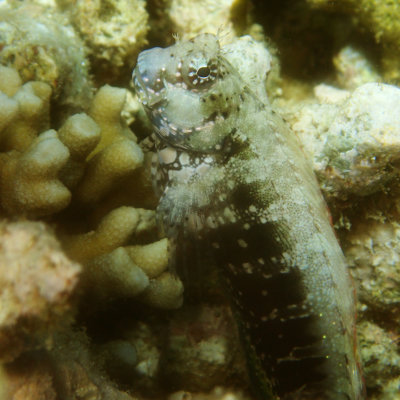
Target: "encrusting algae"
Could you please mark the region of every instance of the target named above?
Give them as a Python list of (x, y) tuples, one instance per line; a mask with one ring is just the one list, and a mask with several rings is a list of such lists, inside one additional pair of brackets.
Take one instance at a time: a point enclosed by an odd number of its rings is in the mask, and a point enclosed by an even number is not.
[[(152, 189), (150, 125), (135, 93), (130, 84), (131, 72), (142, 50), (173, 45), (177, 33), (179, 45), (199, 34), (216, 33), (226, 56), (247, 88), (266, 104), (272, 103), (301, 141), (302, 155), (309, 158), (332, 215), (332, 219), (356, 287), (358, 343), (369, 400), (399, 399), (400, 352), (399, 348), (400, 284), (398, 188), (398, 151), (400, 147), (399, 92), (396, 67), (399, 63), (397, 23), (400, 13), (396, 4), (353, 0), (337, 3), (310, 0), (288, 6), (256, 0), (226, 0), (217, 4), (209, 1), (151, 0), (116, 1), (0, 0), (0, 398), (6, 400), (104, 399), (129, 400), (137, 399), (254, 400), (254, 384), (247, 376), (246, 359), (254, 353), (241, 345), (226, 286), (221, 282), (205, 252), (194, 256), (189, 250), (181, 254), (190, 267), (189, 274), (176, 274), (173, 250), (176, 244), (161, 234), (156, 209), (160, 201)], [(195, 107), (177, 108), (181, 118), (193, 118)], [(199, 58), (190, 68), (207, 80)], [(237, 245), (244, 251), (255, 243), (240, 236)], [(170, 106), (171, 111), (182, 99), (183, 91)], [(164, 209), (165, 217), (175, 223), (170, 210)], [(166, 150), (164, 162), (174, 157)], [(299, 248), (310, 249), (304, 241)], [(161, 102), (149, 106), (166, 107)], [(230, 109), (222, 117), (229, 120)], [(210, 122), (219, 116), (210, 114)], [(233, 218), (228, 212), (222, 218)]]

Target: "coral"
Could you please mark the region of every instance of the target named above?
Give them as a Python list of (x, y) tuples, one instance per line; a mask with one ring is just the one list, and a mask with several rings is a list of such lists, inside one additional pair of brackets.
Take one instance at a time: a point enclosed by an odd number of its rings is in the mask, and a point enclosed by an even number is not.
[(379, 399), (390, 400), (399, 399), (400, 354), (399, 347), (396, 343), (398, 340), (398, 333), (386, 331), (375, 323), (364, 321), (359, 324), (358, 328), (360, 344), (362, 349), (361, 352), (364, 364), (364, 370), (369, 397), (368, 398), (374, 400)]
[(400, 123), (400, 89), (394, 86), (375, 83), (368, 83), (355, 90), (348, 99), (342, 101), (347, 95), (341, 96), (339, 103), (327, 104), (306, 104), (289, 118), (292, 128), (302, 140), (305, 151), (312, 157), (316, 173), (321, 182), (322, 188), (328, 198), (335, 197), (346, 199), (351, 195), (366, 196), (382, 190), (398, 177), (396, 166), (400, 147), (399, 137)]
[(70, 202), (71, 195), (67, 188), (58, 180), (57, 176), (59, 171), (67, 162), (69, 155), (69, 151), (58, 138), (56, 131), (50, 130), (39, 135), (24, 153), (13, 151), (1, 155), (0, 160), (1, 167), (0, 182), (0, 189), (4, 193), (1, 199), (1, 205), (10, 215), (23, 215), (31, 217), (43, 216), (57, 212), (65, 208)]
[(74, 189), (73, 199), (82, 202), (96, 202), (103, 197), (122, 180), (140, 167), (143, 162), (143, 152), (136, 143), (136, 138), (120, 117), (126, 98), (126, 90), (105, 86), (98, 91), (91, 104), (90, 114), (93, 118), (83, 113), (69, 116), (57, 132), (53, 130), (42, 132), (49, 128), (49, 104), (52, 89), (44, 82), (28, 82), (21, 86), (21, 80), (15, 70), (2, 66), (0, 73), (2, 79), (0, 97), (1, 106), (0, 117), (0, 148), (4, 151), (9, 151), (0, 155), (1, 183), (4, 195), (1, 199), (2, 207), (10, 214), (17, 214), (35, 217), (53, 214), (65, 208), (70, 202), (71, 192), (67, 189)]
[[(41, 128), (47, 128), (49, 124), (49, 100), (51, 89), (47, 84), (40, 82), (28, 82), (22, 86), (18, 75), (14, 69), (3, 67), (0, 71), (9, 82), (2, 81), (3, 116), (1, 120), (4, 150), (10, 150), (0, 154), (0, 187), (3, 194), (0, 200), (4, 211), (10, 215), (23, 215), (33, 219), (52, 215), (64, 209), (72, 202), (95, 204), (142, 165), (144, 157), (134, 135), (122, 120), (120, 115), (126, 100), (127, 90), (106, 86), (102, 87), (95, 96), (89, 110), (90, 116), (83, 113), (70, 116), (58, 130), (49, 130), (39, 134)], [(72, 258), (82, 263), (86, 267), (82, 279), (84, 286), (100, 288), (95, 295), (99, 298), (134, 296), (140, 293), (143, 301), (161, 308), (176, 308), (182, 303), (182, 283), (167, 271), (167, 253), (166, 240), (150, 245), (151, 250), (141, 246), (119, 247), (129, 244), (129, 239), (145, 231), (154, 230), (154, 212), (128, 207), (118, 207), (109, 212), (94, 232), (63, 237), (63, 245)], [(148, 271), (148, 276), (141, 268), (141, 262)]]
[(11, 120), (13, 120), (16, 115), (18, 111), (18, 106), (17, 102), (13, 99), (11, 99), (6, 95), (2, 92), (0, 92), (0, 132), (3, 130), (6, 125), (8, 125)]
[(125, 177), (138, 168), (143, 163), (143, 154), (139, 146), (134, 142), (128, 139), (125, 139), (114, 142), (94, 157), (88, 162), (86, 171), (76, 191), (76, 195), (78, 200), (84, 203), (93, 203), (97, 202), (102, 198)]
[(12, 68), (6, 67), (0, 64), (0, 74), (1, 78), (0, 83), (0, 91), (10, 97), (14, 96), (15, 94), (22, 85), (22, 81), (17, 71)]
[(101, 128), (87, 115), (83, 113), (79, 114), (76, 114), (68, 118), (58, 132), (58, 136), (61, 142), (68, 148), (70, 155), (69, 159), (60, 172), (60, 180), (70, 189), (75, 188), (82, 178), (86, 167), (86, 159), (89, 154), (96, 146), (100, 140), (101, 134)]
[(1, 304), (0, 323), (0, 357), (2, 361), (10, 361), (14, 359), (24, 351), (33, 348), (50, 336), (52, 330), (64, 325), (71, 319), (71, 298), (76, 287), (81, 269), (79, 265), (70, 261), (61, 251), (59, 244), (43, 223), (23, 222), (10, 223), (0, 222), (0, 233), (2, 248), (0, 255), (0, 300)]
[(145, 245), (137, 246), (127, 246), (126, 249), (130, 257), (135, 264), (140, 265), (141, 268), (146, 274), (150, 279), (155, 278), (165, 271), (166, 267), (168, 264), (168, 239), (161, 239), (159, 241)]
[(155, 223), (153, 211), (131, 208), (133, 207), (122, 207), (111, 211), (101, 222), (95, 231), (63, 237), (63, 245), (67, 253), (71, 258), (84, 264), (90, 260), (105, 254), (125, 244), (134, 235), (146, 230), (152, 229)]
[(395, 399), (398, 392), (398, 377), (400, 373), (400, 348), (398, 340), (400, 333), (400, 269), (399, 244), (400, 226), (397, 209), (397, 199), (381, 195), (371, 199), (361, 208), (357, 209), (357, 217), (351, 218), (351, 230), (342, 230), (341, 235), (344, 251), (356, 285), (359, 300), (358, 309), (359, 318), (358, 333), (364, 367), (364, 372), (369, 398), (374, 399)]
[[(200, 305), (186, 305), (174, 315), (169, 327), (168, 343), (163, 354), (168, 360), (168, 366), (163, 372), (169, 382), (176, 387), (181, 387), (193, 391), (205, 391), (223, 382), (227, 385), (233, 383), (235, 374), (240, 375), (245, 374), (243, 365), (238, 364), (238, 357), (241, 353), (238, 345), (237, 334), (234, 321), (227, 305), (213, 305), (204, 304)], [(187, 368), (180, 368), (183, 364)]]
[[(249, 33), (260, 42), (245, 36), (226, 46), (226, 55), (261, 99), (264, 95), (265, 73), (273, 74), (280, 62), (284, 72), (271, 91), (309, 154), (329, 204), (341, 215), (336, 224), (358, 292), (359, 337), (369, 398), (376, 400), (397, 399), (399, 383), (399, 261), (398, 174), (400, 95), (397, 87), (369, 82), (389, 80), (400, 82), (398, 2), (309, 0), (283, 8), (278, 2), (253, 2), (254, 12), (250, 15), (250, 2), (243, 0), (225, 0), (221, 2), (169, 0), (125, 1), (0, 0), (0, 84), (0, 240), (0, 359), (0, 399), (49, 400), (64, 398), (134, 400), (134, 396), (118, 388), (156, 398), (207, 400), (250, 399), (239, 390), (228, 390), (230, 385), (247, 391), (243, 362), (231, 316), (214, 277), (208, 278), (205, 265), (201, 275), (212, 288), (193, 300), (190, 285), (186, 286), (184, 307), (170, 312), (183, 304), (183, 284), (170, 269), (169, 242), (158, 238), (153, 210), (159, 201), (152, 192), (150, 175), (151, 153), (143, 152), (128, 124), (140, 140), (149, 134), (147, 121), (134, 96), (126, 89), (137, 54), (146, 46), (147, 34), (153, 46), (173, 41), (173, 32), (185, 39), (203, 31), (218, 33), (226, 43), (241, 33)], [(43, 222), (7, 222), (4, 217), (44, 220), (54, 228), (61, 246)], [(108, 81), (126, 88), (100, 86)], [(367, 32), (374, 34), (376, 43), (372, 45)], [(275, 40), (273, 47), (263, 30)], [(251, 25), (253, 18), (263, 25)], [(91, 80), (100, 88), (94, 92)], [(70, 329), (72, 321), (79, 331)], [(322, 82), (338, 85), (342, 90)]]
[[(267, 102), (265, 88), (260, 82), (265, 82), (267, 75), (271, 69), (271, 65), (272, 57), (264, 45), (256, 41), (250, 36), (243, 36), (233, 41), (223, 47), (223, 54), (227, 59), (235, 68), (258, 97)], [(249, 64), (248, 60), (252, 62)]]
[(62, 105), (68, 104), (74, 107), (84, 107), (91, 95), (91, 83), (88, 73), (88, 65), (83, 44), (78, 36), (68, 24), (68, 20), (53, 8), (47, 9), (38, 5), (17, 3), (13, 8), (2, 5), (0, 9), (0, 39), (1, 43), (0, 58), (0, 63), (14, 68), (19, 74), (24, 82), (31, 81), (43, 81), (52, 87), (54, 95)]
[(190, 2), (183, 0), (172, 0), (169, 5), (168, 10), (168, 16), (171, 22), (173, 32), (177, 34), (180, 38), (189, 39), (201, 33), (210, 33), (217, 34), (222, 28), (225, 35), (231, 38), (236, 36), (236, 31), (243, 32), (247, 25), (250, 18), (249, 9), (249, 3), (245, 0), (226, 0), (218, 2), (210, 0), (203, 0), (194, 2)]
[(353, 276), (357, 283), (360, 302), (365, 305), (361, 307), (363, 312), (368, 312), (377, 314), (382, 313), (389, 315), (394, 326), (400, 324), (400, 250), (399, 246), (400, 232), (400, 224), (396, 221), (388, 220), (382, 215), (370, 211), (364, 221), (353, 224), (352, 230), (345, 235), (344, 248), (348, 263), (353, 272)]
[(99, 90), (93, 100), (89, 114), (99, 126), (101, 130), (101, 140), (89, 156), (89, 160), (86, 171), (77, 189), (76, 195), (80, 202), (96, 202), (125, 177), (138, 168), (143, 162), (143, 154), (141, 149), (136, 143), (136, 139), (132, 132), (121, 120), (120, 116), (126, 97), (126, 90), (112, 87), (107, 85)]
[(95, 231), (82, 234), (63, 237), (64, 248), (71, 258), (80, 262), (85, 266), (82, 280), (87, 292), (94, 294), (98, 300), (116, 297), (123, 297), (127, 298), (141, 294), (140, 300), (152, 306), (164, 309), (171, 309), (181, 307), (183, 290), (182, 284), (177, 277), (166, 271), (168, 264), (167, 240), (163, 240), (142, 246), (125, 246), (131, 237), (154, 228), (154, 212), (147, 210), (128, 207), (121, 207), (114, 210), (103, 219)]
[(0, 386), (4, 394), (4, 399), (25, 400), (53, 400), (61, 398), (75, 399), (110, 400), (132, 400), (137, 399), (118, 389), (102, 372), (95, 363), (96, 358), (91, 351), (88, 339), (83, 333), (65, 330), (55, 335), (51, 346), (49, 346), (51, 351), (33, 352), (25, 354), (15, 361), (4, 366), (0, 372)]
[(171, 394), (168, 398), (168, 400), (250, 400), (250, 397), (244, 395), (239, 391), (233, 390), (229, 390), (221, 387), (217, 387), (210, 393), (192, 393), (185, 391), (181, 391)]
[(123, 122), (120, 116), (126, 101), (127, 90), (106, 85), (97, 92), (91, 104), (89, 115), (100, 125), (102, 131), (101, 140), (100, 142), (91, 155), (92, 156), (119, 139), (125, 138), (136, 141), (136, 138), (132, 132)]
[(119, 247), (111, 252), (94, 259), (85, 266), (85, 275), (82, 280), (86, 287), (86, 291), (91, 293), (95, 292), (96, 298), (106, 298), (108, 302), (112, 297), (117, 295), (124, 298), (129, 298), (138, 294), (148, 287), (149, 280), (146, 274), (136, 265), (132, 261), (126, 251), (123, 247)]
[(148, 27), (147, 22), (148, 18), (144, 0), (124, 0), (90, 1), (78, 0), (72, 1), (58, 0), (59, 6), (70, 11), (72, 22), (87, 46), (94, 70), (99, 77), (106, 82), (114, 81), (128, 73), (134, 63), (139, 52), (145, 46)]
[(333, 62), (337, 71), (337, 76), (338, 84), (342, 87), (349, 90), (353, 90), (365, 83), (374, 82), (380, 82), (381, 78), (375, 67), (368, 59), (362, 50), (354, 48), (353, 46), (344, 46), (336, 55), (333, 60)]
[(28, 82), (21, 86), (21, 80), (15, 70), (2, 66), (0, 69), (0, 77), (2, 81), (0, 89), (1, 92), (0, 103), (2, 109), (0, 117), (0, 146), (2, 150), (16, 150), (23, 151), (27, 149), (36, 137), (38, 133), (49, 128), (49, 105), (51, 93), (51, 87), (46, 83), (34, 81)]
[(400, 76), (399, 69), (400, 63), (400, 53), (399, 49), (400, 37), (400, 25), (399, 21), (400, 11), (400, 2), (389, 0), (379, 1), (381, 0), (347, 0), (338, 2), (334, 2), (327, 0), (306, 0), (313, 7), (327, 9), (330, 11), (338, 11), (345, 12), (353, 16), (355, 21), (363, 28), (373, 33), (376, 42), (381, 45), (383, 52), (382, 63), (385, 80), (400, 82)]
[[(91, 144), (92, 139), (86, 137), (98, 134), (99, 129), (93, 122), (89, 123), (89, 117), (82, 115), (71, 116), (60, 130), (60, 134), (67, 146), (62, 143), (56, 131), (50, 130), (40, 133), (44, 129), (49, 129), (49, 104), (51, 89), (45, 82), (28, 82), (19, 87), (20, 79), (15, 70), (2, 66), (0, 73), (2, 79), (1, 98), (3, 112), (0, 117), (1, 135), (1, 147), (4, 152), (0, 156), (0, 184), (3, 194), (0, 201), (2, 206), (7, 213), (14, 215), (18, 214), (30, 217), (38, 217), (55, 213), (65, 208), (70, 202), (71, 195), (69, 191), (59, 179), (59, 175), (64, 175), (66, 181), (71, 188), (71, 181), (79, 179), (83, 172), (83, 166), (77, 169), (76, 160), (80, 157), (81, 164), (84, 157), (97, 143), (99, 137)], [(85, 146), (90, 148), (85, 151)], [(69, 174), (64, 170), (69, 169)]]
[[(122, 335), (126, 342), (136, 350), (136, 360), (134, 368), (131, 367), (126, 373), (135, 378), (135, 382), (139, 388), (151, 388), (154, 390), (160, 390), (156, 387), (160, 371), (161, 353), (161, 348), (162, 338), (156, 333), (160, 326), (153, 327), (155, 326), (142, 321), (136, 321), (132, 327), (132, 322), (122, 331)], [(106, 347), (110, 346), (107, 342)], [(117, 360), (122, 359), (119, 356)]]
[(180, 307), (183, 302), (183, 287), (182, 283), (178, 277), (167, 271), (157, 277), (151, 280), (147, 289), (139, 299), (147, 304), (160, 309), (175, 309)]

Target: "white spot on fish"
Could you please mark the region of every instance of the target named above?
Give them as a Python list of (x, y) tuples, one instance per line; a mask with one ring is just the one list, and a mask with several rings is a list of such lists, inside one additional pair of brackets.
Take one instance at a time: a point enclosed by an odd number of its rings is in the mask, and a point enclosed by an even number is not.
[(242, 239), (238, 239), (238, 241), (237, 241), (240, 247), (245, 248), (249, 247), (248, 246), (247, 242)]
[(160, 159), (163, 163), (168, 164), (173, 163), (176, 159), (177, 155), (177, 151), (174, 149), (170, 147), (166, 147), (166, 148), (158, 152)]
[(246, 263), (242, 263), (242, 266), (244, 270), (247, 274), (252, 274), (253, 272), (253, 265), (252, 267), (251, 263), (245, 262)]

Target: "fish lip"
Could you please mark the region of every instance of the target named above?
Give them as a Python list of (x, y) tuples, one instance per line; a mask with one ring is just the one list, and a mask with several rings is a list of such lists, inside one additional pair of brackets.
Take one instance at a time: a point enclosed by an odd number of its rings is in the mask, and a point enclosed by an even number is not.
[(132, 73), (132, 79), (133, 85), (137, 94), (138, 94), (139, 99), (141, 97), (140, 94), (145, 94), (146, 97), (149, 98), (149, 94), (146, 86), (142, 78), (139, 70), (139, 66), (137, 65), (134, 69)]
[(132, 75), (132, 80), (134, 88), (140, 102), (147, 108), (151, 108), (160, 103), (164, 101), (165, 99), (163, 94), (164, 88), (157, 92), (152, 91), (149, 87), (144, 81), (140, 72), (139, 65), (134, 68)]
[(140, 86), (143, 90), (144, 83), (142, 80), (141, 76), (138, 70), (138, 66), (136, 65), (132, 72), (132, 81), (135, 88), (138, 86)]

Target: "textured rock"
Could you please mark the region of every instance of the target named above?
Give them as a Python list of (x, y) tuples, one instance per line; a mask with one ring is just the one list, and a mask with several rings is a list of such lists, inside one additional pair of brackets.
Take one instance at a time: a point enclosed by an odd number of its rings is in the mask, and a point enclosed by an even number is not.
[(251, 400), (251, 398), (245, 395), (239, 391), (233, 390), (229, 390), (221, 387), (217, 387), (210, 393), (192, 393), (185, 391), (181, 391), (171, 394), (168, 398), (168, 400)]
[(88, 73), (88, 64), (86, 59), (85, 48), (79, 37), (69, 25), (68, 20), (53, 7), (47, 8), (37, 4), (28, 4), (31, 2), (11, 2), (10, 8), (5, 4), (0, 4), (0, 33), (2, 40), (2, 46), (0, 52), (0, 63), (12, 67), (17, 71), (24, 82), (33, 81), (40, 81), (50, 85), (59, 103), (75, 107), (84, 106), (91, 97), (91, 83)]
[(11, 361), (23, 352), (28, 350), (38, 345), (42, 346), (46, 338), (50, 337), (52, 331), (60, 326), (64, 326), (71, 318), (72, 305), (71, 299), (78, 281), (80, 270), (79, 265), (70, 261), (61, 251), (59, 244), (42, 223), (18, 222), (9, 224), (2, 222), (0, 226), (0, 234), (2, 246), (0, 254), (0, 357), (1, 361)]
[(106, 2), (98, 0), (92, 1), (77, 0), (73, 1), (58, 0), (58, 4), (64, 9), (70, 12), (72, 22), (87, 46), (90, 57), (98, 79), (108, 82), (115, 80), (127, 71), (135, 61), (137, 55), (146, 43), (146, 36), (148, 29), (147, 21), (148, 17), (144, 0), (111, 0)]
[(400, 398), (399, 387), (400, 382), (399, 378), (400, 374), (400, 353), (398, 348), (395, 344), (398, 336), (394, 331), (386, 330), (376, 324), (365, 321), (359, 324), (358, 331), (358, 335), (360, 339), (361, 353), (364, 364), (364, 370), (368, 391), (368, 399), (398, 400)]
[(88, 338), (81, 332), (75, 332), (67, 329), (55, 336), (50, 351), (34, 352), (24, 355), (15, 361), (2, 367), (0, 371), (0, 390), (4, 390), (2, 399), (25, 400), (53, 400), (63, 398), (71, 399), (110, 400), (137, 400), (137, 398), (128, 394), (124, 391), (118, 389), (114, 383), (110, 381), (98, 367), (96, 363), (97, 357), (91, 353)]
[(336, 55), (333, 60), (333, 62), (337, 72), (337, 80), (339, 85), (345, 89), (352, 90), (366, 83), (375, 82), (379, 82), (382, 80), (375, 67), (372, 63), (362, 51), (352, 46), (344, 46)]
[(271, 55), (263, 44), (254, 40), (251, 36), (247, 35), (236, 39), (223, 47), (223, 54), (239, 73), (240, 75), (246, 82), (254, 93), (261, 99), (265, 101), (267, 96), (265, 90), (265, 86), (260, 84), (260, 82), (265, 82), (267, 75), (271, 69), (272, 56)]
[[(168, 366), (163, 373), (167, 375), (167, 380), (177, 387), (181, 387), (191, 391), (206, 391), (223, 383), (227, 386), (233, 382), (235, 374), (245, 376), (244, 366), (237, 363), (240, 353), (235, 325), (229, 309), (226, 305), (204, 305), (199, 306), (185, 305), (175, 316), (172, 320), (169, 327), (168, 344), (165, 350), (165, 355), (168, 361)], [(187, 368), (180, 368), (183, 364)], [(245, 383), (246, 377), (242, 381)]]
[(394, 86), (375, 83), (368, 83), (355, 90), (347, 100), (347, 94), (332, 104), (307, 104), (288, 118), (293, 129), (301, 139), (305, 150), (313, 160), (314, 168), (321, 183), (322, 188), (328, 198), (335, 197), (346, 199), (349, 195), (364, 196), (384, 190), (385, 186), (391, 184), (398, 176), (396, 165), (399, 159), (400, 141), (400, 89)]
[(353, 276), (357, 283), (359, 300), (365, 306), (361, 306), (361, 311), (375, 314), (384, 313), (391, 316), (392, 324), (396, 325), (400, 323), (400, 251), (399, 247), (400, 239), (400, 224), (396, 221), (386, 219), (381, 215), (371, 215), (366, 220), (359, 223), (355, 223), (350, 232), (346, 233), (344, 248), (349, 265), (353, 272)]
[(348, 13), (353, 16), (355, 21), (359, 24), (361, 29), (366, 29), (373, 34), (375, 40), (383, 50), (382, 55), (382, 62), (385, 80), (400, 82), (400, 77), (399, 71), (400, 59), (399, 45), (400, 37), (400, 25), (399, 21), (400, 11), (400, 4), (396, 1), (387, 0), (383, 1), (375, 0), (346, 0), (338, 2), (334, 2), (327, 0), (306, 0), (313, 7)]
[(168, 10), (168, 17), (170, 18), (173, 32), (177, 33), (182, 39), (188, 39), (201, 33), (211, 33), (216, 34), (221, 31), (232, 38), (235, 34), (235, 30), (243, 30), (249, 17), (249, 11), (247, 2), (242, 0), (225, 0), (217, 2), (210, 0), (191, 1), (179, 0), (171, 0)]

